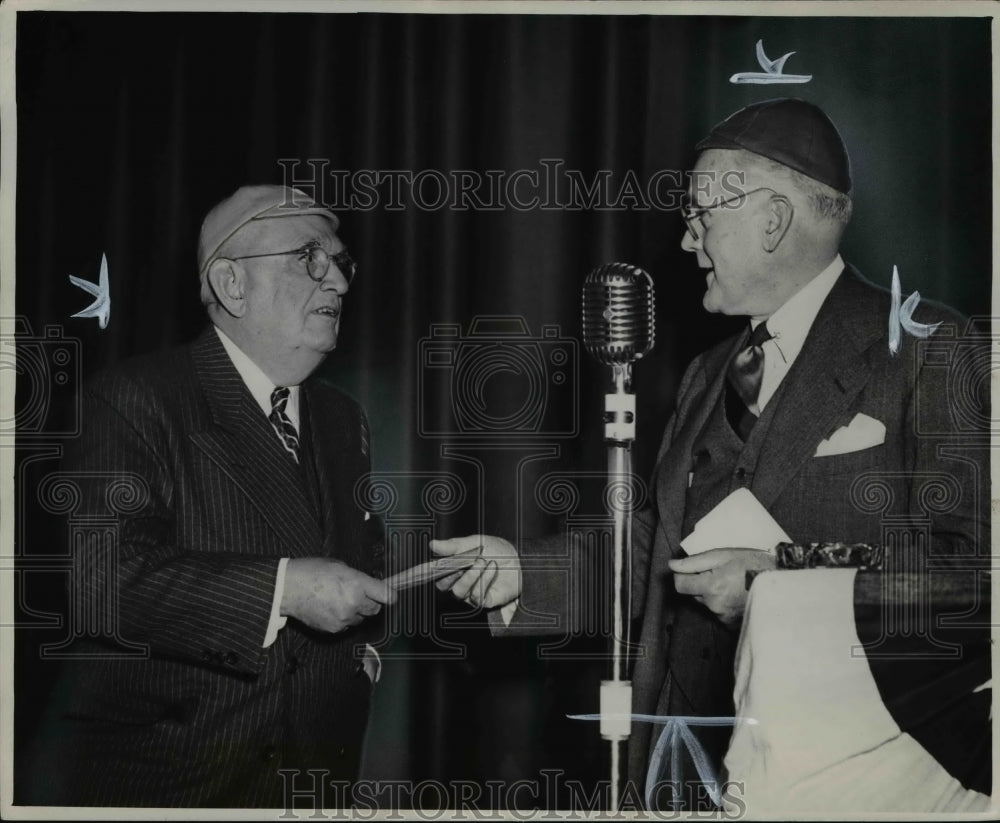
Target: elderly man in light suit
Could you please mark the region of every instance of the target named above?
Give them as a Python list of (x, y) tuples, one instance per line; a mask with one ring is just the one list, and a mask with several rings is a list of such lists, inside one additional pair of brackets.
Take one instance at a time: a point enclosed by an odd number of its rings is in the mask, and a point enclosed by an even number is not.
[(354, 483), (370, 469), (367, 425), (360, 406), (332, 386), (310, 377), (336, 345), (343, 302), (356, 268), (337, 234), (338, 218), (297, 190), (279, 186), (247, 186), (218, 204), (203, 221), (199, 247), (201, 295), (212, 323), (188, 346), (119, 364), (98, 376), (84, 391), (83, 433), (68, 452), (67, 469), (80, 479), (82, 512), (103, 512), (107, 485), (116, 477), (134, 485), (138, 505), (119, 519), (117, 546), (89, 546), (77, 552), (76, 597), (82, 608), (100, 608), (113, 591), (120, 611), (116, 634), (132, 648), (144, 643), (147, 655), (122, 655), (112, 642), (81, 641), (60, 685), (37, 782), (45, 784), (37, 801), (70, 805), (284, 807), (291, 788), (309, 789), (314, 768), (329, 781), (355, 779), (378, 662), (370, 643), (381, 637), (380, 621), (370, 619), (396, 597), (382, 580), (381, 530), (354, 500)]
[[(749, 318), (747, 330), (698, 356), (684, 374), (651, 481), (652, 506), (634, 516), (633, 603), (642, 651), (634, 670), (633, 712), (660, 715), (728, 716), (733, 714), (733, 662), (747, 591), (747, 572), (774, 568), (772, 552), (726, 546), (688, 557), (679, 545), (699, 520), (736, 489), (748, 488), (795, 542), (881, 543), (883, 513), (858, 505), (854, 484), (865, 475), (881, 477), (895, 514), (923, 516), (921, 488), (928, 476), (945, 473), (959, 492), (950, 509), (932, 515), (930, 553), (937, 557), (973, 557), (989, 554), (988, 469), (984, 413), (972, 432), (962, 432), (947, 368), (934, 368), (916, 356), (918, 339), (904, 332), (897, 352), (890, 347), (891, 294), (871, 284), (839, 256), (840, 240), (852, 212), (849, 155), (836, 128), (818, 107), (800, 100), (779, 99), (751, 105), (718, 124), (701, 144), (691, 182), (682, 247), (693, 255), (705, 279), (705, 309)], [(522, 541), (518, 551), (501, 538), (471, 536), (433, 544), (444, 555), (483, 545), (475, 567), (444, 582), (457, 596), (491, 609), (504, 607), (499, 633), (537, 633), (537, 614), (562, 614), (561, 631), (573, 631), (569, 579), (596, 565), (575, 555), (571, 569), (559, 568), (565, 537)], [(629, 747), (629, 772), (638, 796), (642, 798), (654, 737), (648, 724), (634, 722)], [(918, 324), (943, 324), (936, 334), (962, 336), (966, 321), (947, 308), (922, 302), (911, 319)], [(718, 772), (731, 729), (694, 728)], [(983, 410), (986, 401), (976, 393), (989, 384), (972, 380), (968, 405)], [(965, 763), (962, 781), (982, 781), (982, 768)], [(700, 782), (690, 760), (684, 764), (684, 779)], [(941, 448), (962, 439), (977, 448)]]

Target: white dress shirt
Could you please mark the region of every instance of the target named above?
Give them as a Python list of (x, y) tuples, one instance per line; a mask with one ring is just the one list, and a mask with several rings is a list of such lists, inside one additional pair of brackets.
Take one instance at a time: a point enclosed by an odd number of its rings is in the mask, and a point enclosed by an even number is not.
[[(797, 357), (824, 301), (845, 267), (839, 253), (828, 266), (788, 300), (766, 320), (768, 330), (773, 338), (761, 344), (765, 357), (760, 392), (758, 396), (758, 408), (762, 411), (777, 389)], [(752, 328), (756, 328), (759, 323), (751, 321)]]

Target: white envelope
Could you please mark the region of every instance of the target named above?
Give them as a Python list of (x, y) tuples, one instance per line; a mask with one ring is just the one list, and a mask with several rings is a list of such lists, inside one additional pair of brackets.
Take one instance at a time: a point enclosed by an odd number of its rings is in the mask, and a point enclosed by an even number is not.
[(680, 545), (689, 556), (716, 548), (735, 547), (756, 549), (773, 552), (778, 542), (791, 542), (790, 538), (748, 488), (740, 488), (730, 494), (705, 516), (696, 523), (693, 532), (682, 540)]
[(839, 455), (871, 448), (884, 443), (886, 430), (885, 426), (882, 422), (862, 413), (857, 413), (848, 426), (841, 427), (832, 433), (830, 437), (821, 441), (817, 447), (814, 456), (819, 457)]

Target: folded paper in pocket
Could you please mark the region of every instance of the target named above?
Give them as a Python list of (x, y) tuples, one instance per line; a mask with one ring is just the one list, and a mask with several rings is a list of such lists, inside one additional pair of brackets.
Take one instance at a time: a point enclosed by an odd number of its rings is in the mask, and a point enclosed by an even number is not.
[(886, 430), (882, 422), (862, 413), (857, 413), (848, 426), (841, 427), (832, 433), (830, 437), (821, 441), (816, 450), (814, 456), (820, 457), (832, 456), (854, 452), (874, 447), (884, 443)]

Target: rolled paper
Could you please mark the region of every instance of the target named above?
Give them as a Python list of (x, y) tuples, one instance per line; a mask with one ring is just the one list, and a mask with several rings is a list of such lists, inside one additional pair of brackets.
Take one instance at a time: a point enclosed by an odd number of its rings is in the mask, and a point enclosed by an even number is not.
[(455, 555), (440, 558), (411, 567), (387, 578), (386, 583), (398, 590), (403, 590), (415, 587), (441, 578), (451, 573), (469, 568), (481, 554), (481, 547)]

